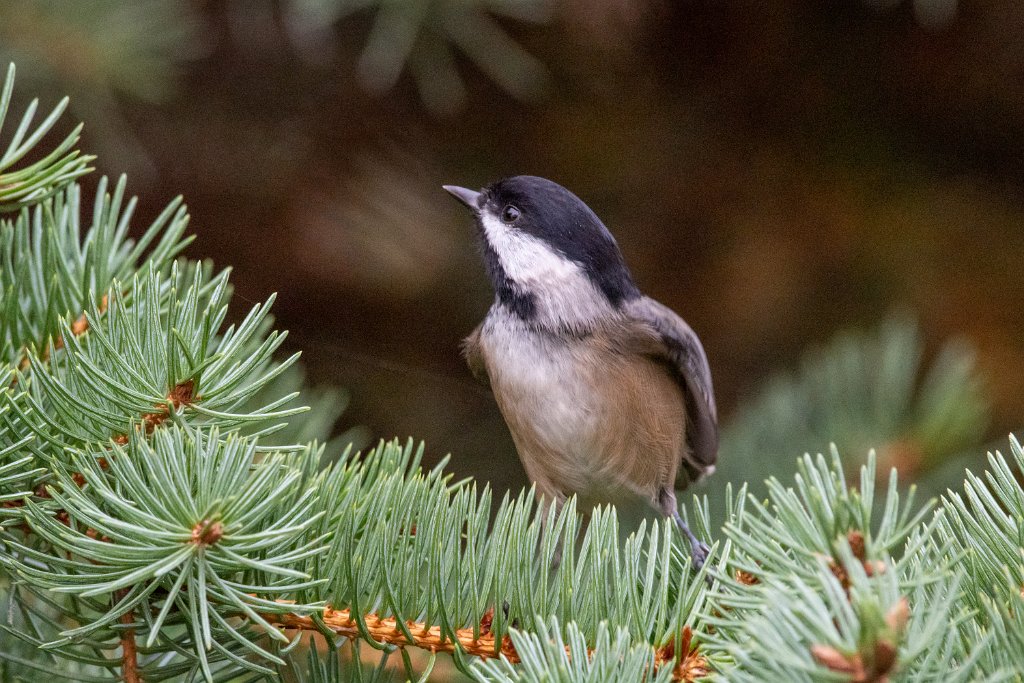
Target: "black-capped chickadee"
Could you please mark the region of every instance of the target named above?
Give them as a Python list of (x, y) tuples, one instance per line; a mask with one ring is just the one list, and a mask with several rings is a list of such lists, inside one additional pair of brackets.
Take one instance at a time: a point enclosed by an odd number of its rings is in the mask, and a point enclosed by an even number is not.
[(473, 374), (490, 385), (528, 475), (548, 501), (560, 505), (568, 496), (577, 495), (581, 507), (637, 496), (674, 520), (688, 540), (695, 569), (705, 561), (709, 548), (695, 537), (678, 513), (675, 491), (714, 472), (718, 444), (717, 416), (709, 367), (702, 345), (688, 324), (667, 307), (643, 295), (634, 283), (613, 236), (589, 207), (575, 195), (554, 182), (534, 176), (514, 176), (494, 183), (478, 191), (455, 186), (443, 187), (475, 214), (486, 267), (497, 295), (485, 319), (464, 342), (464, 352)]

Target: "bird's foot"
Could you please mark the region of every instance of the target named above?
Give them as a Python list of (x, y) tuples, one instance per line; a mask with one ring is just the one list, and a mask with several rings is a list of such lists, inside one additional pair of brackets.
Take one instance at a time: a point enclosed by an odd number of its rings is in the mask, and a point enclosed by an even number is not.
[[(695, 574), (700, 572), (704, 567), (706, 561), (710, 553), (710, 549), (708, 545), (693, 537), (690, 543), (691, 569)], [(710, 568), (705, 572), (704, 579), (709, 589), (713, 584), (713, 578)]]
[(710, 553), (710, 549), (707, 544), (694, 537), (690, 539), (690, 547), (691, 565), (694, 572), (700, 571), (703, 567), (707, 558)]

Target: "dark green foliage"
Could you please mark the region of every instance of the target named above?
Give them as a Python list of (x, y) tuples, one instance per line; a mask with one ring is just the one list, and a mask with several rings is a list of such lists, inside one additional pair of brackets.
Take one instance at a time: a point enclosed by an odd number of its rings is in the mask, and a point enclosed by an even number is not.
[(465, 105), (465, 88), (456, 66), (458, 56), (463, 56), (512, 95), (523, 98), (537, 95), (546, 76), (545, 67), (505, 31), (492, 14), (537, 23), (549, 17), (555, 9), (549, 0), (425, 0), (404, 3), (341, 0), (298, 0), (288, 4), (287, 24), (298, 47), (322, 48), (325, 37), (331, 35), (334, 22), (355, 12), (373, 11), (373, 25), (361, 55), (358, 69), (361, 80), (370, 89), (380, 91), (394, 87), (404, 70), (410, 72), (425, 104), (436, 113), (449, 114)]
[[(950, 458), (982, 442), (991, 407), (977, 370), (973, 351), (964, 341), (949, 342), (926, 364), (924, 344), (916, 325), (906, 317), (892, 317), (872, 333), (843, 333), (824, 347), (808, 353), (797, 373), (773, 377), (755, 399), (742, 406), (723, 434), (721, 473), (728, 479), (750, 480), (760, 494), (760, 483), (770, 475), (793, 470), (794, 453), (826, 451), (833, 442), (847, 457), (877, 449), (882, 467), (897, 466), (903, 471), (924, 474), (942, 468)], [(761, 455), (756, 460), (743, 455), (756, 451)]]

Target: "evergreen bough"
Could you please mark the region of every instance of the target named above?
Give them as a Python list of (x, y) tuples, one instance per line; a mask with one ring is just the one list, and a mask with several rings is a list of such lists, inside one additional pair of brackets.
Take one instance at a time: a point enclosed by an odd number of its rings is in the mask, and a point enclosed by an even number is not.
[[(558, 513), (539, 505), (531, 491), (494, 503), (491, 490), (421, 465), (422, 447), (391, 441), (364, 455), (326, 453), (321, 439), (337, 405), (320, 396), (316, 415), (302, 415), (294, 357), (275, 359), (284, 335), (274, 331), (268, 303), (255, 306), (237, 324), (225, 326), (231, 295), (228, 272), (181, 258), (188, 215), (176, 199), (135, 242), (128, 237), (133, 201), (125, 201), (125, 182), (100, 183), (90, 220), (83, 215), (77, 179), (89, 161), (73, 150), (78, 129), (49, 153), (37, 148), (59, 111), (31, 132), (31, 107), (0, 164), (0, 241), (0, 554), (6, 603), (0, 673), (4, 680), (147, 681), (331, 681), (426, 680), (442, 656), (476, 681), (692, 681), (716, 673), (730, 680), (859, 681), (1024, 680), (1024, 491), (1016, 478), (1024, 467), (1024, 451), (1011, 436), (1009, 460), (994, 452), (983, 475), (969, 474), (962, 490), (920, 507), (900, 491), (893, 471), (878, 495), (873, 455), (853, 486), (845, 478), (839, 455), (802, 458), (792, 485), (770, 478), (764, 499), (726, 490), (724, 527), (711, 528), (706, 501), (695, 500), (689, 513), (700, 534), (716, 540), (711, 561), (694, 574), (670, 524), (644, 523), (624, 540), (614, 509), (596, 509), (585, 522), (571, 501)], [(7, 114), (14, 70), (5, 81), (0, 114)], [(16, 170), (30, 153), (40, 160)]]

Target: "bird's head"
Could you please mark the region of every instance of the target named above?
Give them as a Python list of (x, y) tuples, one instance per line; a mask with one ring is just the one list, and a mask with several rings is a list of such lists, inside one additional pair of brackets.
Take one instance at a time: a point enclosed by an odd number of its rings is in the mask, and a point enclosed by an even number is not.
[(573, 193), (552, 181), (533, 176), (514, 176), (496, 182), (479, 191), (453, 186), (443, 187), (474, 213), (482, 244), (485, 261), (499, 302), (521, 318), (538, 324), (581, 328), (614, 310), (623, 302), (639, 295), (613, 236), (589, 207)]

